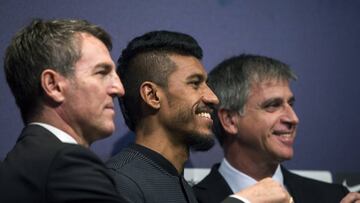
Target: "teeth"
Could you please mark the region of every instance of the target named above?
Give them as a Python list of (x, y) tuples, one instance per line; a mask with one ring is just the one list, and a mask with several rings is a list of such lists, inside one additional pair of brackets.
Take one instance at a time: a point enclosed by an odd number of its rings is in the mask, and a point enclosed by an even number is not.
[(210, 119), (211, 119), (210, 113), (200, 113), (196, 115), (203, 117)]
[(275, 133), (276, 136), (289, 137), (293, 136), (292, 135), (291, 133)]

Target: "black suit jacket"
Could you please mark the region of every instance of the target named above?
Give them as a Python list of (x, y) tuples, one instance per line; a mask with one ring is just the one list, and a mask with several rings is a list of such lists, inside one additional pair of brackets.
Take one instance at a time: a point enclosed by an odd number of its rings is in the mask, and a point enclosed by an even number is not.
[(63, 143), (59, 140), (50, 132), (41, 126), (35, 125), (28, 125), (22, 132), (15, 146), (8, 154), (1, 167), (0, 182), (0, 202), (5, 203), (41, 203), (52, 202), (60, 203), (64, 202), (71, 203), (78, 203), (82, 202), (93, 203), (127, 202), (119, 197), (115, 189), (114, 183), (100, 159), (88, 149), (78, 145)]
[[(346, 188), (340, 185), (336, 184), (331, 184), (307, 178), (292, 173), (286, 169), (282, 167), (282, 171), (284, 178), (284, 183), (290, 193), (294, 199), (294, 203), (318, 203), (322, 202), (331, 203), (339, 203), (344, 196), (349, 192)], [(199, 203), (218, 203), (233, 193), (225, 180), (219, 172), (218, 173), (219, 164), (217, 164), (212, 167), (210, 174), (206, 176), (203, 180), (193, 187), (194, 191)]]

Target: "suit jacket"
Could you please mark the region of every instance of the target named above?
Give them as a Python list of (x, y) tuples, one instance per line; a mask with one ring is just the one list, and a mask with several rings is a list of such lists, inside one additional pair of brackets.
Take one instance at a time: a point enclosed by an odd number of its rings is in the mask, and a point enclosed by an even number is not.
[(0, 182), (0, 202), (5, 203), (41, 203), (52, 202), (60, 203), (64, 202), (71, 203), (81, 203), (79, 202), (95, 203), (126, 202), (120, 198), (116, 191), (114, 182), (108, 173), (104, 165), (96, 155), (86, 148), (79, 145), (63, 143), (50, 132), (41, 126), (35, 125), (28, 125), (22, 132), (15, 146), (8, 154), (1, 167)]
[[(281, 167), (284, 179), (284, 183), (288, 191), (293, 198), (295, 203), (317, 203), (321, 202), (332, 203), (339, 203), (344, 196), (349, 192), (346, 187), (336, 184), (332, 184), (319, 181), (303, 177), (292, 173), (283, 167)], [(193, 187), (194, 191), (199, 203), (219, 203), (225, 198), (233, 193), (227, 183), (218, 170), (220, 164), (217, 164), (212, 167), (210, 174), (208, 175), (200, 182)]]

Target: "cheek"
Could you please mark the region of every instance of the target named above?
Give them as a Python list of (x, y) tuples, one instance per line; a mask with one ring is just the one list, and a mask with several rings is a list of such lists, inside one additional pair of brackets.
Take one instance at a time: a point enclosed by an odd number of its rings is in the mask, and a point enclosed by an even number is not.
[[(85, 97), (90, 98), (95, 101), (99, 103), (100, 102), (102, 102), (105, 98), (107, 96), (106, 91), (105, 89), (102, 89), (98, 86), (90, 86), (92, 87), (88, 87), (85, 91), (87, 91), (84, 93)], [(82, 99), (87, 99), (85, 98), (84, 98)]]
[(190, 108), (183, 103), (177, 103), (179, 104), (172, 108), (175, 108), (173, 112), (176, 114), (172, 114), (177, 118), (177, 120), (185, 121), (189, 121), (191, 119), (192, 115), (192, 113), (191, 108)]
[(256, 123), (255, 124), (255, 126), (260, 126), (263, 131), (271, 131), (274, 127), (275, 126), (279, 123), (279, 120), (277, 116), (271, 113), (265, 113), (261, 114), (258, 114), (252, 117), (254, 118), (252, 122)]

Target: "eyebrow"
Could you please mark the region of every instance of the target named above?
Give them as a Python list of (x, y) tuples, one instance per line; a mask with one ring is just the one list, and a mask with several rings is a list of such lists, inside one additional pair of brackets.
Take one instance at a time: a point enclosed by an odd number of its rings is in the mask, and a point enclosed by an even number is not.
[[(267, 99), (259, 104), (263, 107), (264, 107), (268, 105), (273, 102), (279, 102), (283, 103), (283, 99), (280, 97), (273, 97), (275, 98), (271, 98)], [(288, 103), (293, 103), (295, 102), (295, 98), (296, 97), (292, 96), (287, 100), (285, 101)]]
[(197, 79), (201, 81), (205, 81), (207, 79), (203, 74), (197, 73), (195, 73), (191, 75), (186, 78), (187, 81), (194, 79)]
[(95, 69), (100, 68), (111, 69), (115, 67), (111, 64), (110, 63), (106, 63), (102, 62), (103, 63), (96, 64)]
[(274, 98), (269, 98), (261, 102), (260, 105), (261, 107), (265, 107), (271, 104), (272, 103), (277, 102), (275, 103), (281, 102), (281, 104), (283, 100), (281, 99), (283, 98), (277, 97), (272, 97)]

